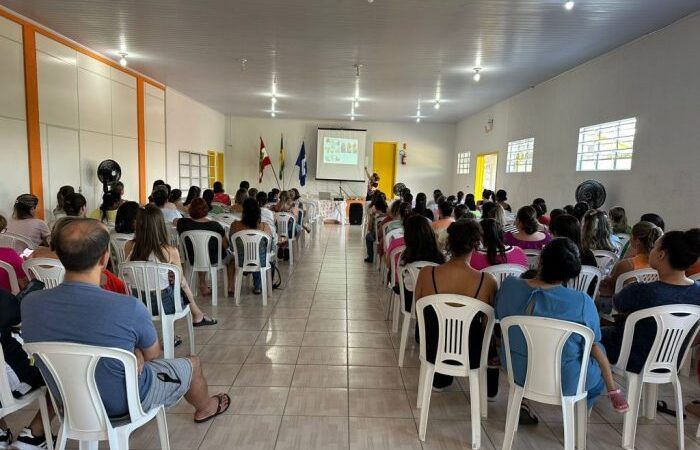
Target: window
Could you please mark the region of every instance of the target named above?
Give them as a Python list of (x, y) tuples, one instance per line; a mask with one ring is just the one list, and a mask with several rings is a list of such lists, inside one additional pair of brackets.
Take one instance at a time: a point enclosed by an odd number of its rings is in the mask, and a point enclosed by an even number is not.
[(532, 172), (534, 145), (534, 138), (521, 139), (523, 140), (513, 141), (508, 143), (507, 158), (506, 172), (510, 173), (527, 172)]
[(470, 162), (471, 152), (463, 152), (458, 154), (457, 163), (457, 174), (469, 174), (470, 170)]
[(210, 188), (209, 179), (209, 158), (207, 154), (202, 154), (185, 151), (179, 151), (179, 168), (180, 188), (184, 191), (188, 190), (190, 186), (199, 186), (202, 190)]
[(577, 171), (631, 170), (634, 139), (636, 130), (636, 117), (587, 127), (580, 128), (577, 155)]

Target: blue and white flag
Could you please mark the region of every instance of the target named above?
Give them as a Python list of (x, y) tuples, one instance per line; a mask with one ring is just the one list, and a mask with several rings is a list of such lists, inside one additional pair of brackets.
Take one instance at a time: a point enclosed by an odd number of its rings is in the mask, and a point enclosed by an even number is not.
[(299, 181), (301, 186), (305, 185), (307, 173), (307, 166), (305, 148), (304, 142), (303, 142), (297, 159), (295, 165), (299, 167)]

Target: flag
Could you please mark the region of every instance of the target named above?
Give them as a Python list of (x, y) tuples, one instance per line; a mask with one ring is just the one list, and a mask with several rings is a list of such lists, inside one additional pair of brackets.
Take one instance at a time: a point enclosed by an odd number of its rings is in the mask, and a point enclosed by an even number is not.
[(280, 162), (279, 177), (283, 182), (284, 185), (284, 175), (285, 161), (283, 143), (283, 135), (281, 135), (280, 146)]
[(297, 159), (295, 165), (299, 167), (299, 181), (301, 186), (304, 186), (305, 184), (307, 172), (307, 165), (306, 161), (305, 146), (303, 141), (302, 145)]
[(263, 173), (265, 167), (271, 165), (271, 160), (267, 152), (263, 141), (260, 136), (260, 142), (259, 165), (259, 183), (262, 183)]

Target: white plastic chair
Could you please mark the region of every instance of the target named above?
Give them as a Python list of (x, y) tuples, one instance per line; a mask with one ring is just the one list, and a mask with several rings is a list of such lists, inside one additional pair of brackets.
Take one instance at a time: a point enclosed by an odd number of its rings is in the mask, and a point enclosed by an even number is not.
[[(395, 239), (403, 236), (404, 232), (403, 228), (400, 227), (387, 232), (385, 227), (385, 232), (382, 243), (383, 255), (386, 255), (386, 252), (391, 242)], [(380, 266), (381, 282), (384, 283), (387, 278), (388, 268), (383, 262), (383, 258), (379, 258), (382, 259)]]
[(32, 250), (36, 248), (36, 245), (28, 238), (24, 236), (18, 234), (7, 232), (3, 232), (5, 233), (0, 233), (0, 247), (7, 247), (12, 248), (18, 253), (22, 253), (26, 249), (30, 249)]
[(399, 272), (399, 266), (402, 254), (406, 248), (405, 244), (395, 248), (389, 255), (390, 266), (388, 272), (388, 279), (389, 277), (388, 288), (387, 315), (387, 320), (393, 311), (392, 329), (395, 334), (398, 330), (398, 326), (400, 311), (400, 296), (395, 293), (393, 289), (394, 284), (394, 280), (399, 278), (398, 274)]
[(660, 279), (658, 273), (655, 269), (648, 268), (642, 269), (635, 270), (619, 275), (616, 281), (615, 286), (615, 294), (619, 293), (628, 283), (629, 281), (634, 279), (634, 282), (643, 283), (647, 283), (657, 281)]
[[(189, 305), (182, 307), (181, 291), (180, 287), (182, 276), (181, 269), (177, 265), (148, 261), (128, 261), (121, 264), (120, 274), (128, 290), (143, 302), (148, 310), (152, 315), (152, 321), (161, 321), (164, 353), (166, 359), (175, 358), (174, 342), (175, 338), (174, 323), (180, 319), (186, 319), (188, 328), (188, 335), (191, 356), (195, 354), (195, 346), (192, 316)], [(161, 280), (168, 277), (170, 272), (174, 274), (173, 286), (174, 308), (174, 314), (166, 314), (162, 302), (162, 291)], [(158, 315), (153, 315), (152, 303), (155, 296)]]
[(12, 265), (9, 264), (3, 261), (0, 261), (0, 270), (4, 270), (7, 274), (10, 286), (10, 292), (15, 296), (20, 290), (17, 275)]
[(603, 275), (600, 269), (590, 266), (581, 266), (581, 271), (578, 277), (570, 280), (567, 284), (568, 287), (587, 294), (590, 290), (591, 284), (594, 283), (594, 289), (591, 298), (595, 299), (598, 294)]
[(228, 227), (234, 222), (241, 219), (241, 214), (235, 213), (223, 213), (214, 216), (215, 220), (225, 226), (225, 228)]
[(65, 275), (65, 269), (59, 260), (48, 258), (33, 258), (25, 261), (22, 265), (24, 271), (29, 279), (36, 279), (44, 283), (46, 289), (48, 289), (56, 287), (62, 283)]
[[(288, 242), (289, 258), (289, 264), (293, 266), (294, 260), (294, 248), (296, 225), (296, 219), (292, 214), (284, 212), (276, 213), (276, 226), (278, 238), (278, 242), (282, 242), (283, 239)], [(291, 237), (289, 231), (290, 227), (291, 229)]]
[(35, 401), (38, 403), (44, 429), (46, 438), (48, 449), (53, 450), (53, 438), (51, 434), (51, 423), (46, 400), (46, 393), (47, 391), (45, 387), (41, 387), (24, 395), (16, 399), (12, 393), (8, 378), (6, 364), (2, 347), (0, 349), (0, 419), (30, 405)]
[[(585, 383), (589, 359), (594, 337), (593, 331), (585, 326), (571, 322), (542, 317), (526, 316), (510, 316), (500, 321), (506, 357), (508, 378), (510, 386), (507, 411), (506, 426), (502, 450), (510, 450), (517, 430), (520, 407), (523, 398), (552, 405), (561, 405), (563, 414), (564, 446), (565, 450), (586, 449), (586, 432), (588, 416)], [(572, 335), (579, 335), (583, 340), (581, 367), (575, 395), (564, 396), (562, 392), (561, 365), (562, 352), (565, 344)], [(527, 349), (527, 369), (523, 387), (515, 383), (510, 350), (510, 330), (513, 327), (519, 328), (524, 337)]]
[(690, 276), (689, 278), (694, 281), (700, 281), (700, 272), (699, 272), (695, 274)]
[[(68, 439), (80, 441), (80, 450), (97, 449), (98, 441), (109, 441), (109, 450), (129, 450), (129, 437), (134, 430), (144, 425), (155, 417), (157, 419), (160, 442), (163, 450), (170, 450), (165, 410), (162, 405), (145, 412), (140, 403), (136, 357), (133, 353), (120, 349), (61, 342), (39, 342), (24, 344), (24, 348), (29, 354), (36, 355), (42, 361), (55, 383), (63, 409), (63, 416), (59, 416), (61, 423), (57, 438), (57, 450), (64, 450)], [(127, 418), (111, 421), (106, 412), (95, 379), (95, 368), (102, 357), (118, 360), (124, 366), (126, 393), (129, 413)], [(55, 406), (57, 402), (52, 391), (52, 398)]]
[[(261, 277), (261, 286), (263, 306), (267, 305), (268, 288), (270, 293), (272, 292), (272, 274), (270, 260), (271, 260), (270, 253), (272, 242), (272, 238), (267, 233), (257, 230), (244, 230), (236, 233), (231, 236), (231, 244), (233, 251), (236, 271), (235, 274), (235, 292), (234, 296), (236, 305), (240, 305), (240, 291), (244, 273), (259, 272)], [(266, 242), (268, 254), (264, 265), (260, 259), (260, 249), (264, 239)], [(239, 257), (239, 245), (242, 245), (243, 255), (242, 260)]]
[(604, 250), (594, 250), (593, 253), (596, 259), (597, 265), (603, 274), (606, 275), (610, 273), (615, 264), (619, 261), (619, 256), (615, 252)]
[(483, 271), (484, 272), (492, 274), (495, 278), (497, 283), (497, 287), (500, 288), (502, 282), (509, 276), (519, 277), (528, 269), (518, 264), (497, 264), (499, 265), (494, 265), (484, 268)]
[(401, 332), (400, 350), (398, 363), (399, 367), (403, 367), (408, 339), (408, 336), (411, 320), (415, 318), (415, 297), (408, 311), (405, 307), (405, 301), (406, 289), (415, 293), (415, 287), (420, 270), (424, 267), (431, 266), (437, 266), (438, 264), (426, 261), (417, 261), (400, 268), (399, 276), (400, 304), (400, 310), (403, 316), (403, 320)]
[(538, 268), (541, 250), (533, 249), (522, 249), (527, 258), (529, 267), (528, 268), (529, 270)]
[(379, 240), (379, 236), (378, 232), (381, 221), (387, 216), (380, 214), (375, 217), (374, 226), (374, 233), (375, 239), (373, 243), (373, 254), (375, 258), (375, 262), (377, 270), (381, 266), (381, 262), (378, 256), (378, 249), (380, 244)]
[(118, 233), (114, 233), (110, 235), (110, 255), (113, 271), (118, 274), (120, 265), (121, 264), (126, 261), (126, 257), (124, 248), (127, 242), (134, 239), (134, 234)]
[[(637, 420), (643, 390), (644, 393), (643, 415), (649, 419), (654, 419), (656, 410), (658, 384), (672, 384), (675, 393), (676, 411), (683, 412), (683, 403), (681, 385), (678, 375), (679, 362), (683, 363), (690, 352), (690, 346), (698, 332), (697, 324), (700, 319), (700, 306), (680, 304), (662, 306), (640, 310), (629, 315), (626, 320), (619, 358), (612, 370), (626, 377), (629, 409), (624, 415), (622, 447), (626, 449), (634, 449)], [(651, 318), (656, 322), (656, 335), (645, 364), (639, 374), (626, 371), (634, 336), (635, 326), (639, 321)], [(683, 414), (676, 414), (678, 449), (684, 449), (684, 431)], [(682, 347), (685, 342), (689, 343), (681, 354)]]
[[(194, 292), (197, 288), (198, 284), (195, 279), (196, 273), (203, 272), (209, 274), (211, 278), (212, 292), (212, 305), (216, 306), (218, 303), (218, 272), (222, 272), (224, 291), (225, 296), (228, 295), (228, 281), (226, 265), (223, 262), (221, 257), (222, 237), (220, 234), (211, 231), (197, 230), (183, 232), (180, 237), (185, 255), (185, 259), (189, 265), (190, 269), (190, 278), (189, 282), (190, 286)], [(214, 239), (216, 243), (216, 259), (213, 264), (210, 259), (209, 246), (210, 239)], [(191, 244), (192, 250), (192, 254), (190, 254), (187, 244), (188, 240)]]
[[(417, 305), (417, 312), (420, 340), (420, 360), (421, 364), (419, 381), (417, 407), (421, 409), (419, 428), (419, 439), (425, 440), (434, 373), (469, 378), (472, 434), (472, 449), (478, 449), (481, 445), (481, 418), (487, 418), (486, 383), (487, 355), (495, 320), (493, 308), (485, 303), (476, 299), (464, 296), (451, 294), (436, 294), (421, 298)], [(481, 351), (480, 366), (475, 369), (470, 369), (469, 346), (469, 330), (474, 318), (478, 313), (483, 313), (487, 320)], [(438, 329), (437, 352), (434, 365), (426, 360), (426, 340), (424, 311), (427, 306), (431, 306), (437, 315)]]

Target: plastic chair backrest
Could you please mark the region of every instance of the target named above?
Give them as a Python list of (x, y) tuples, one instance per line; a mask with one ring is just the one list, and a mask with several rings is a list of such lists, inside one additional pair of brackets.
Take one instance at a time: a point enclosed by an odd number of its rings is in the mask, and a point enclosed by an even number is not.
[(512, 276), (518, 277), (528, 269), (518, 264), (497, 264), (499, 265), (494, 265), (484, 268), (483, 271), (484, 272), (492, 274), (496, 279), (497, 287), (500, 287), (501, 284), (507, 277)]
[(120, 349), (61, 342), (24, 343), (24, 348), (29, 355), (37, 355), (52, 377), (61, 399), (64, 411), (64, 425), (68, 438), (82, 440), (106, 439), (106, 433), (112, 426), (99, 393), (95, 377), (95, 370), (100, 359), (108, 358), (120, 361), (124, 368), (126, 392), (130, 421), (135, 422), (145, 415), (140, 402), (138, 386), (137, 361), (133, 353)]
[[(218, 267), (222, 265), (221, 257), (222, 237), (220, 234), (211, 231), (197, 230), (193, 230), (182, 233), (181, 238), (184, 245), (185, 258), (188, 262), (193, 260), (192, 268), (201, 270), (208, 269), (214, 266)], [(217, 251), (216, 254), (216, 260), (213, 265), (210, 260), (209, 245), (210, 239), (215, 239)], [(188, 246), (185, 244), (190, 241), (193, 254), (189, 254)]]
[(5, 233), (0, 233), (0, 247), (7, 247), (12, 248), (19, 253), (21, 253), (28, 248), (33, 250), (37, 247), (30, 239), (24, 236), (18, 234), (7, 232), (3, 232)]
[(392, 252), (388, 255), (390, 263), (389, 270), (390, 279), (393, 287), (394, 279), (398, 279), (398, 266), (399, 266), (402, 254), (405, 251), (406, 247), (405, 245), (401, 245), (392, 250)]
[(576, 396), (585, 393), (585, 383), (590, 353), (594, 337), (593, 331), (585, 326), (571, 322), (542, 317), (528, 316), (511, 316), (500, 320), (500, 323), (506, 355), (508, 378), (512, 386), (514, 382), (510, 348), (510, 327), (516, 327), (520, 329), (524, 337), (527, 348), (527, 369), (524, 383), (525, 397), (548, 404), (561, 404), (562, 393), (561, 364), (562, 353), (567, 340), (574, 334), (580, 335), (584, 341), (580, 372), (577, 384)]
[(176, 248), (179, 248), (180, 237), (178, 232), (175, 226), (171, 224), (166, 224), (168, 235), (169, 245), (170, 245)]
[(696, 281), (700, 281), (700, 272), (697, 273), (690, 276), (689, 277), (691, 280)]
[[(277, 233), (278, 237), (285, 238), (289, 241), (293, 241), (295, 237), (295, 229), (296, 221), (295, 217), (291, 214), (286, 212), (277, 213), (275, 218), (276, 224)], [(289, 230), (290, 226), (290, 221), (292, 231), (290, 236)]]
[(46, 289), (48, 289), (56, 287), (62, 283), (65, 275), (65, 269), (59, 260), (48, 258), (34, 258), (24, 261), (22, 266), (29, 279), (36, 279), (44, 283)]
[(219, 214), (214, 216), (215, 220), (227, 226), (229, 226), (234, 222), (241, 219), (240, 215), (225, 213), (222, 214)]
[[(420, 270), (424, 267), (433, 266), (438, 266), (438, 264), (427, 261), (415, 261), (417, 262), (410, 263), (400, 268), (399, 285), (401, 298), (404, 299), (406, 289), (414, 293)], [(415, 308), (415, 300), (411, 306), (411, 311), (406, 312), (412, 312)], [(404, 303), (401, 307), (405, 307)]]
[(12, 265), (9, 264), (3, 261), (0, 261), (0, 270), (4, 270), (7, 274), (9, 282), (10, 287), (10, 291), (12, 294), (16, 294), (20, 291), (19, 286), (17, 275)]
[(612, 268), (619, 260), (619, 256), (615, 252), (604, 250), (594, 250), (593, 253), (596, 259), (597, 265), (600, 270), (604, 273), (609, 272)]
[[(260, 258), (260, 247), (263, 240), (266, 240), (268, 252), (270, 250), (271, 238), (267, 233), (259, 230), (242, 230), (232, 235), (231, 240), (233, 247), (233, 252), (235, 260), (235, 264), (237, 268), (247, 268), (251, 269), (262, 268), (270, 268), (270, 257), (266, 258), (264, 266)], [(243, 253), (243, 258), (239, 260), (239, 254), (238, 250), (242, 247)]]
[(154, 296), (157, 304), (158, 317), (165, 315), (162, 300), (162, 291), (161, 280), (168, 279), (170, 273), (174, 274), (173, 284), (174, 288), (173, 291), (175, 314), (182, 312), (181, 290), (178, 288), (181, 284), (182, 272), (179, 266), (171, 264), (149, 261), (124, 261), (120, 267), (120, 276), (124, 282), (129, 292), (136, 295), (146, 306), (150, 314), (155, 310), (151, 308)]
[(654, 269), (648, 268), (643, 269), (639, 269), (624, 273), (618, 276), (615, 285), (615, 295), (619, 292), (627, 285), (629, 281), (634, 279), (635, 282), (642, 283), (647, 283), (657, 281), (659, 280), (658, 272)]
[(541, 250), (533, 249), (522, 249), (527, 258), (529, 267), (527, 269), (536, 269), (538, 268)]
[(596, 298), (598, 293), (600, 284), (603, 276), (601, 270), (595, 267), (589, 266), (581, 266), (581, 271), (578, 277), (572, 279), (567, 283), (567, 287), (571, 288), (584, 293), (588, 294), (590, 289), (591, 283), (595, 283), (595, 286), (591, 296), (594, 300)]
[[(626, 370), (634, 335), (635, 326), (640, 320), (651, 318), (656, 322), (656, 335), (645, 364), (640, 374), (645, 381), (653, 379), (660, 382), (668, 382), (678, 369), (678, 361), (684, 359), (684, 355), (679, 355), (689, 333), (693, 333), (692, 338), (688, 341), (692, 343), (699, 328), (696, 326), (700, 320), (700, 306), (683, 304), (661, 306), (639, 310), (629, 315), (626, 320), (620, 354), (616, 365), (618, 369)], [(691, 347), (689, 344), (685, 350), (687, 354)]]
[[(4, 352), (0, 346), (0, 413), (5, 409), (9, 411), (12, 410), (16, 403), (16, 401), (11, 389), (8, 378), (8, 374), (6, 368), (6, 363), (4, 357)], [(5, 414), (0, 414), (1, 419)]]
[(404, 235), (404, 231), (403, 227), (399, 227), (392, 230), (387, 233), (385, 233), (384, 238), (384, 248), (387, 249), (392, 241), (397, 238), (401, 237)]
[(426, 361), (426, 341), (424, 311), (426, 307), (430, 306), (434, 309), (439, 327), (438, 336), (437, 353), (435, 359), (435, 370), (440, 373), (449, 374), (457, 372), (467, 372), (471, 369), (469, 357), (469, 332), (473, 319), (477, 314), (482, 313), (487, 317), (487, 323), (482, 346), (480, 367), (485, 367), (488, 352), (488, 348), (495, 321), (494, 309), (489, 305), (477, 299), (465, 296), (453, 294), (434, 294), (422, 298), (416, 304), (418, 308), (416, 312), (419, 326), (420, 342), (420, 362)]
[(114, 272), (118, 272), (120, 264), (124, 262), (126, 258), (124, 247), (127, 242), (134, 239), (134, 234), (117, 233), (113, 233), (110, 237), (110, 250), (113, 268)]

